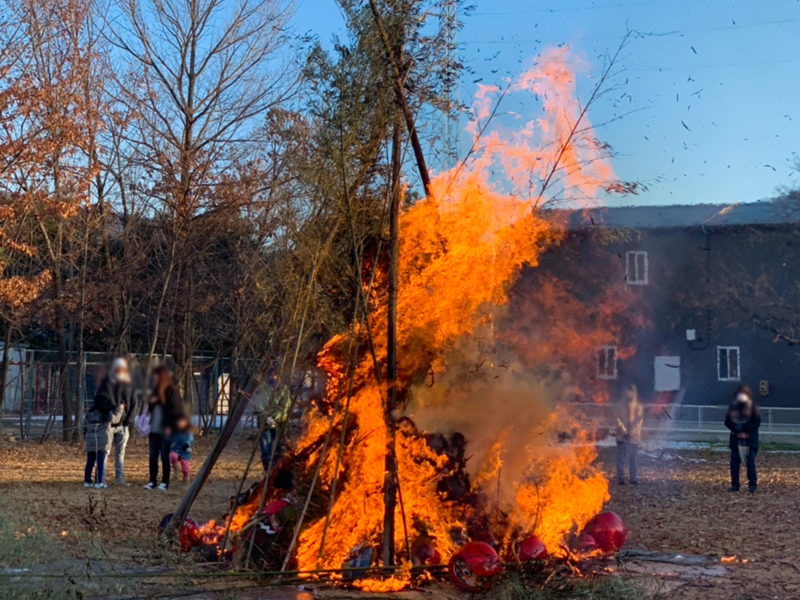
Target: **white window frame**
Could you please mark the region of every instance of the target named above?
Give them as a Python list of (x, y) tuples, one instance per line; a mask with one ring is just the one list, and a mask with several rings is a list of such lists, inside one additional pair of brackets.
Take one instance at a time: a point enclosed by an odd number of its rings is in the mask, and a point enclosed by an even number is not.
[[(613, 380), (617, 379), (618, 371), (618, 346), (610, 345), (598, 347), (596, 354), (596, 374), (598, 379), (605, 380)], [(608, 363), (608, 357), (609, 351), (613, 351), (613, 372), (609, 374)]]
[[(625, 260), (625, 276), (627, 285), (647, 285), (649, 282), (649, 260), (647, 251), (638, 250), (626, 251)], [(643, 256), (643, 261), (644, 273), (639, 273), (639, 264), (638, 257)], [(632, 262), (634, 269), (632, 274), (630, 268)]]
[[(717, 358), (717, 369), (718, 381), (741, 381), (741, 350), (739, 346), (717, 346), (716, 356)], [(727, 377), (722, 377), (720, 368), (721, 364), (720, 355), (723, 350), (725, 351), (726, 357), (728, 364), (728, 371), (730, 371), (730, 362), (729, 354), (731, 350), (735, 350), (737, 359), (736, 364), (736, 377), (730, 377), (730, 372)]]

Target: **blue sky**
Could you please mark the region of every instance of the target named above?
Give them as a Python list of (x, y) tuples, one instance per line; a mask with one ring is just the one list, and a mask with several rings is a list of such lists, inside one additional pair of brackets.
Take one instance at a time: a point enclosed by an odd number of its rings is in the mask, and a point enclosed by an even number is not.
[[(465, 74), (461, 83), (461, 100), (469, 103), (479, 78), (488, 85), (520, 72), (545, 47), (566, 43), (599, 71), (605, 51), (615, 50), (628, 28), (651, 35), (632, 41), (625, 53), (620, 82), (629, 81), (615, 97), (628, 94), (615, 108), (611, 96), (595, 107), (590, 118), (598, 124), (623, 111), (636, 111), (601, 130), (598, 135), (618, 152), (613, 165), (620, 179), (642, 181), (650, 190), (637, 197), (611, 202), (648, 204), (749, 202), (774, 196), (778, 188), (800, 182), (800, 176), (791, 167), (800, 149), (800, 0), (737, 0), (696, 2), (681, 0), (493, 0), (474, 0), (475, 8), (459, 35), (460, 53), (475, 74)], [(334, 0), (300, 0), (296, 17), (298, 31), (315, 33), (325, 42), (342, 27), (342, 20)], [(588, 90), (592, 81), (584, 81), (581, 89)]]

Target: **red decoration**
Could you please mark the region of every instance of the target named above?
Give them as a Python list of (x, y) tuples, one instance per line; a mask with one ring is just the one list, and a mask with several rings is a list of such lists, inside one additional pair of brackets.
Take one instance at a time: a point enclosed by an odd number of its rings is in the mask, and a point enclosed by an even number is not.
[(469, 542), (458, 552), (451, 557), (448, 567), (450, 578), (456, 586), (466, 591), (475, 592), (483, 591), (491, 587), (493, 577), (499, 574), (502, 570), (500, 560), (494, 549), (484, 542)]
[(197, 522), (190, 518), (186, 518), (181, 527), (179, 533), (179, 539), (180, 547), (183, 552), (188, 552), (202, 543), (202, 536), (200, 528)]
[(268, 516), (276, 515), (280, 513), (284, 508), (291, 505), (291, 503), (287, 501), (282, 499), (278, 499), (271, 502), (262, 509), (262, 513)]
[(597, 515), (584, 529), (581, 537), (585, 535), (591, 536), (596, 542), (596, 548), (605, 553), (613, 553), (620, 549), (623, 545), (627, 536), (627, 530), (621, 518), (613, 512), (609, 511)]
[(591, 534), (584, 532), (577, 538), (575, 546), (578, 552), (593, 552), (598, 550), (598, 546), (597, 541)]
[(533, 535), (520, 542), (518, 553), (519, 562), (523, 562), (545, 560), (548, 555), (547, 549), (541, 540), (537, 536)]

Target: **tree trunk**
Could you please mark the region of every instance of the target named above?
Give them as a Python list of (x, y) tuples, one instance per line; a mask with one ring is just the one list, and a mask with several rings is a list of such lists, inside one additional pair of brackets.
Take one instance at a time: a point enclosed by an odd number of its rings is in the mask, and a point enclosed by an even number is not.
[(62, 260), (63, 246), (63, 224), (59, 221), (56, 238), (54, 269), (55, 295), (56, 299), (55, 310), (55, 319), (58, 350), (59, 379), (62, 402), (62, 437), (64, 441), (69, 441), (73, 428), (73, 420), (70, 379), (69, 372), (69, 357), (67, 347), (66, 319), (64, 313), (62, 301), (63, 267)]
[(392, 165), (390, 223), (388, 303), (387, 344), (387, 367), (388, 391), (385, 415), (387, 434), (387, 444), (385, 460), (384, 500), (385, 504), (383, 550), (384, 567), (394, 565), (394, 544), (395, 516), (397, 497), (397, 468), (395, 452), (395, 412), (397, 401), (397, 307), (398, 281), (399, 221), (401, 154), (401, 128), (397, 122), (394, 127), (392, 143)]
[(3, 422), (2, 417), (5, 407), (7, 379), (9, 370), (10, 358), (11, 333), (12, 329), (10, 322), (6, 320), (5, 324), (4, 341), (2, 364), (0, 367), (0, 379), (2, 382), (0, 385), (0, 441), (2, 440), (3, 434)]

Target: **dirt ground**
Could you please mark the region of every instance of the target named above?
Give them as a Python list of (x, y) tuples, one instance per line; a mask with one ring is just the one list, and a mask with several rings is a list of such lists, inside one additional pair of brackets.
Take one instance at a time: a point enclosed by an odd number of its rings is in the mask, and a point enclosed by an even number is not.
[[(800, 453), (762, 451), (758, 458), (760, 484), (756, 494), (728, 492), (728, 451), (702, 450), (668, 450), (641, 457), (639, 486), (617, 486), (612, 479), (613, 449), (602, 449), (600, 457), (612, 482), (610, 508), (620, 514), (629, 528), (627, 547), (684, 554), (736, 556), (735, 562), (727, 563), (728, 576), (696, 580), (669, 592), (667, 598), (698, 600), (736, 599), (747, 600), (800, 598), (800, 510)], [(0, 513), (12, 517), (21, 527), (40, 528), (57, 540), (42, 549), (42, 560), (93, 557), (149, 566), (156, 555), (154, 529), (160, 519), (176, 507), (186, 487), (178, 483), (165, 492), (143, 490), (147, 477), (147, 450), (145, 440), (137, 439), (131, 441), (126, 462), (126, 475), (133, 484), (130, 488), (112, 486), (106, 491), (85, 490), (81, 485), (85, 456), (81, 449), (56, 443), (6, 445), (0, 449)], [(194, 518), (204, 520), (221, 516), (243, 470), (251, 442), (239, 440), (225, 452), (192, 511)], [(194, 468), (198, 468), (210, 447), (210, 440), (196, 442)]]
[[(128, 445), (125, 462), (125, 474), (132, 486), (124, 487), (113, 485), (114, 473), (113, 458), (108, 460), (108, 490), (91, 490), (83, 488), (83, 473), (86, 457), (81, 447), (52, 442), (15, 444), (0, 447), (0, 513), (29, 526), (40, 527), (63, 542), (59, 552), (62, 557), (81, 558), (86, 556), (146, 563), (154, 549), (155, 529), (162, 518), (175, 510), (188, 487), (181, 481), (172, 481), (168, 491), (146, 490), (142, 487), (148, 482), (148, 441), (134, 435)], [(234, 495), (254, 442), (236, 438), (224, 452), (190, 514), (200, 521), (221, 517), (226, 510), (228, 499)], [(198, 439), (194, 445), (192, 467), (195, 472), (200, 467), (212, 444), (211, 439)], [(255, 482), (262, 473), (257, 453), (253, 463), (254, 476), (245, 485)]]
[(611, 484), (612, 499), (608, 507), (621, 515), (629, 530), (626, 547), (686, 554), (716, 554), (737, 559), (730, 564), (730, 577), (713, 578), (684, 585), (671, 592), (669, 599), (715, 600), (720, 599), (752, 600), (800, 598), (800, 513), (797, 508), (800, 497), (800, 453), (772, 452), (765, 449), (758, 455), (759, 486), (756, 494), (730, 492), (729, 450), (715, 451), (668, 450), (643, 458), (639, 486), (616, 486), (612, 480), (613, 449), (601, 452)]

